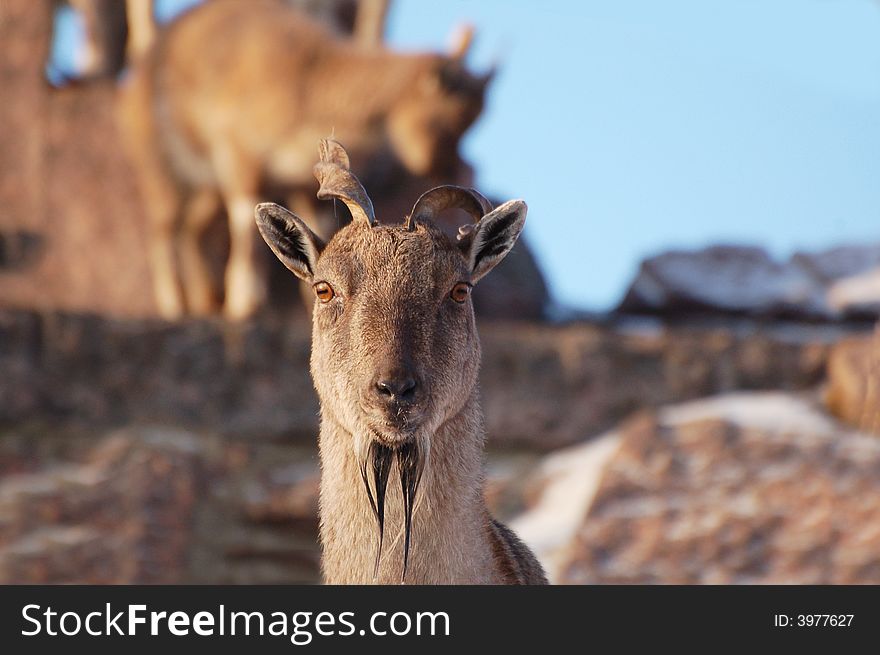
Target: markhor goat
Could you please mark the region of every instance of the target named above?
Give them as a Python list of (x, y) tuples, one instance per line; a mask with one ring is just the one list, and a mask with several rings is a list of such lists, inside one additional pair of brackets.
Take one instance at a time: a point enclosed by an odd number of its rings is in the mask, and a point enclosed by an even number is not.
[[(320, 182), (319, 198), (339, 198), (349, 207), (354, 220), (324, 244), (299, 217), (273, 203), (256, 206), (258, 230), (277, 256), (293, 273), (313, 286), (315, 295), (311, 371), (321, 403), (320, 451), (322, 470), (320, 501), (323, 578), (329, 583), (546, 584), (546, 577), (533, 554), (508, 528), (492, 518), (484, 502), (483, 449), (485, 435), (477, 388), (480, 353), (470, 289), (509, 252), (523, 228), (527, 207), (521, 200), (511, 200), (494, 209), (477, 191), (451, 186), (438, 186), (422, 195), (403, 224), (387, 225), (377, 222), (369, 196), (349, 169), (348, 155), (337, 142), (324, 140), (315, 173)], [(453, 207), (468, 211), (477, 222), (461, 229), (457, 243), (448, 238), (431, 220), (441, 211)]]

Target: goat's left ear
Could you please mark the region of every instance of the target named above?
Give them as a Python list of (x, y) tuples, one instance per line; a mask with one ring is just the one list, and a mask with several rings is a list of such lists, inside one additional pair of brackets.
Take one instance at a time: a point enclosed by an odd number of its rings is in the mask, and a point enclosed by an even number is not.
[(274, 203), (261, 203), (255, 207), (255, 217), (258, 228), (263, 238), (281, 262), (298, 277), (308, 282), (312, 281), (316, 264), (324, 245), (320, 238), (315, 235), (301, 219), (288, 210)]
[(460, 242), (469, 263), (471, 271), (471, 280), (474, 284), (499, 263), (513, 247), (523, 228), (527, 212), (527, 204), (521, 200), (511, 200), (501, 205), (483, 217), (474, 227), (472, 232)]

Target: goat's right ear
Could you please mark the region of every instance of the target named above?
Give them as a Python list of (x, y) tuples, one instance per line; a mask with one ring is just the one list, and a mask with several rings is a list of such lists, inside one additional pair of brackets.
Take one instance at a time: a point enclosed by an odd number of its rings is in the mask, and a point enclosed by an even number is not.
[(300, 218), (288, 210), (274, 203), (261, 203), (255, 207), (255, 217), (258, 228), (263, 238), (281, 262), (298, 277), (306, 281), (312, 280), (318, 258), (324, 247), (323, 243)]

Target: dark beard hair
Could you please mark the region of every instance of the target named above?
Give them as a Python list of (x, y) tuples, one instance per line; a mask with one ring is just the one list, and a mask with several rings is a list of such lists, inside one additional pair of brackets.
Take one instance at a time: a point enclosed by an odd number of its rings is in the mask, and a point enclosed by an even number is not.
[[(405, 443), (395, 449), (375, 441), (371, 442), (366, 456), (360, 465), (360, 472), (373, 514), (377, 521), (378, 533), (378, 540), (374, 573), (374, 579), (378, 573), (384, 537), (385, 502), (387, 485), (393, 459), (396, 454), (404, 507), (404, 555), (401, 582), (405, 581), (408, 565), (409, 552), (411, 543), (412, 515), (415, 501), (424, 465), (417, 442), (413, 440)], [(372, 474), (373, 483), (371, 488), (368, 473), (368, 467)]]

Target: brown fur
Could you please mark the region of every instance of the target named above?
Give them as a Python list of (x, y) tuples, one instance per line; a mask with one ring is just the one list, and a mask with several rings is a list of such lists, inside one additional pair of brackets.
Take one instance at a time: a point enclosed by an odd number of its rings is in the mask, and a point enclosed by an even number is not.
[[(224, 311), (229, 318), (246, 318), (262, 304), (266, 291), (251, 210), (269, 188), (287, 189), (301, 212), (310, 210), (312, 145), (328, 132), (346, 140), (356, 167), (382, 170), (401, 164), (414, 175), (442, 172), (457, 164), (456, 143), (482, 110), (483, 92), (488, 77), (476, 77), (465, 71), (460, 60), (436, 54), (402, 55), (336, 35), (278, 0), (215, 0), (193, 9), (171, 24), (132, 75), (122, 96), (121, 118), (152, 224), (151, 256), (160, 313), (171, 319), (185, 312), (201, 314), (215, 311), (206, 265), (198, 256), (198, 241), (209, 220), (207, 196), (220, 194), (230, 220), (230, 256), (226, 271)], [(310, 226), (326, 239), (336, 227), (335, 221)]]
[(516, 535), (512, 530), (495, 519), (491, 519), (490, 523), (492, 547), (496, 565), (502, 573), (506, 584), (547, 584), (547, 580), (542, 568), (533, 553)]
[[(457, 303), (450, 291), (462, 283), (475, 283), (507, 254), (522, 229), (526, 208), (522, 201), (510, 201), (485, 216), (457, 244), (449, 239), (422, 210), (412, 224), (371, 224), (368, 212), (336, 234), (326, 245), (298, 218), (274, 204), (259, 205), (256, 219), (265, 240), (289, 269), (312, 285), (330, 284), (335, 294), (329, 301), (314, 303), (311, 370), (321, 403), (320, 453), (322, 470), (320, 504), (324, 578), (329, 583), (399, 583), (403, 578), (405, 509), (398, 470), (393, 466), (388, 479), (382, 552), (376, 564), (379, 541), (375, 514), (360, 479), (373, 442), (400, 453), (405, 444), (416, 444), (423, 466), (412, 518), (412, 542), (405, 582), (419, 584), (485, 584), (546, 583), (542, 569), (528, 549), (506, 528), (492, 519), (484, 502), (483, 450), (485, 435), (477, 388), (480, 348), (470, 297)], [(322, 192), (332, 178), (323, 167)], [(346, 195), (357, 195), (358, 189), (349, 180)], [(479, 203), (470, 202), (472, 212), (479, 212)], [(451, 192), (438, 194), (452, 203)], [(474, 193), (457, 190), (469, 199)]]

